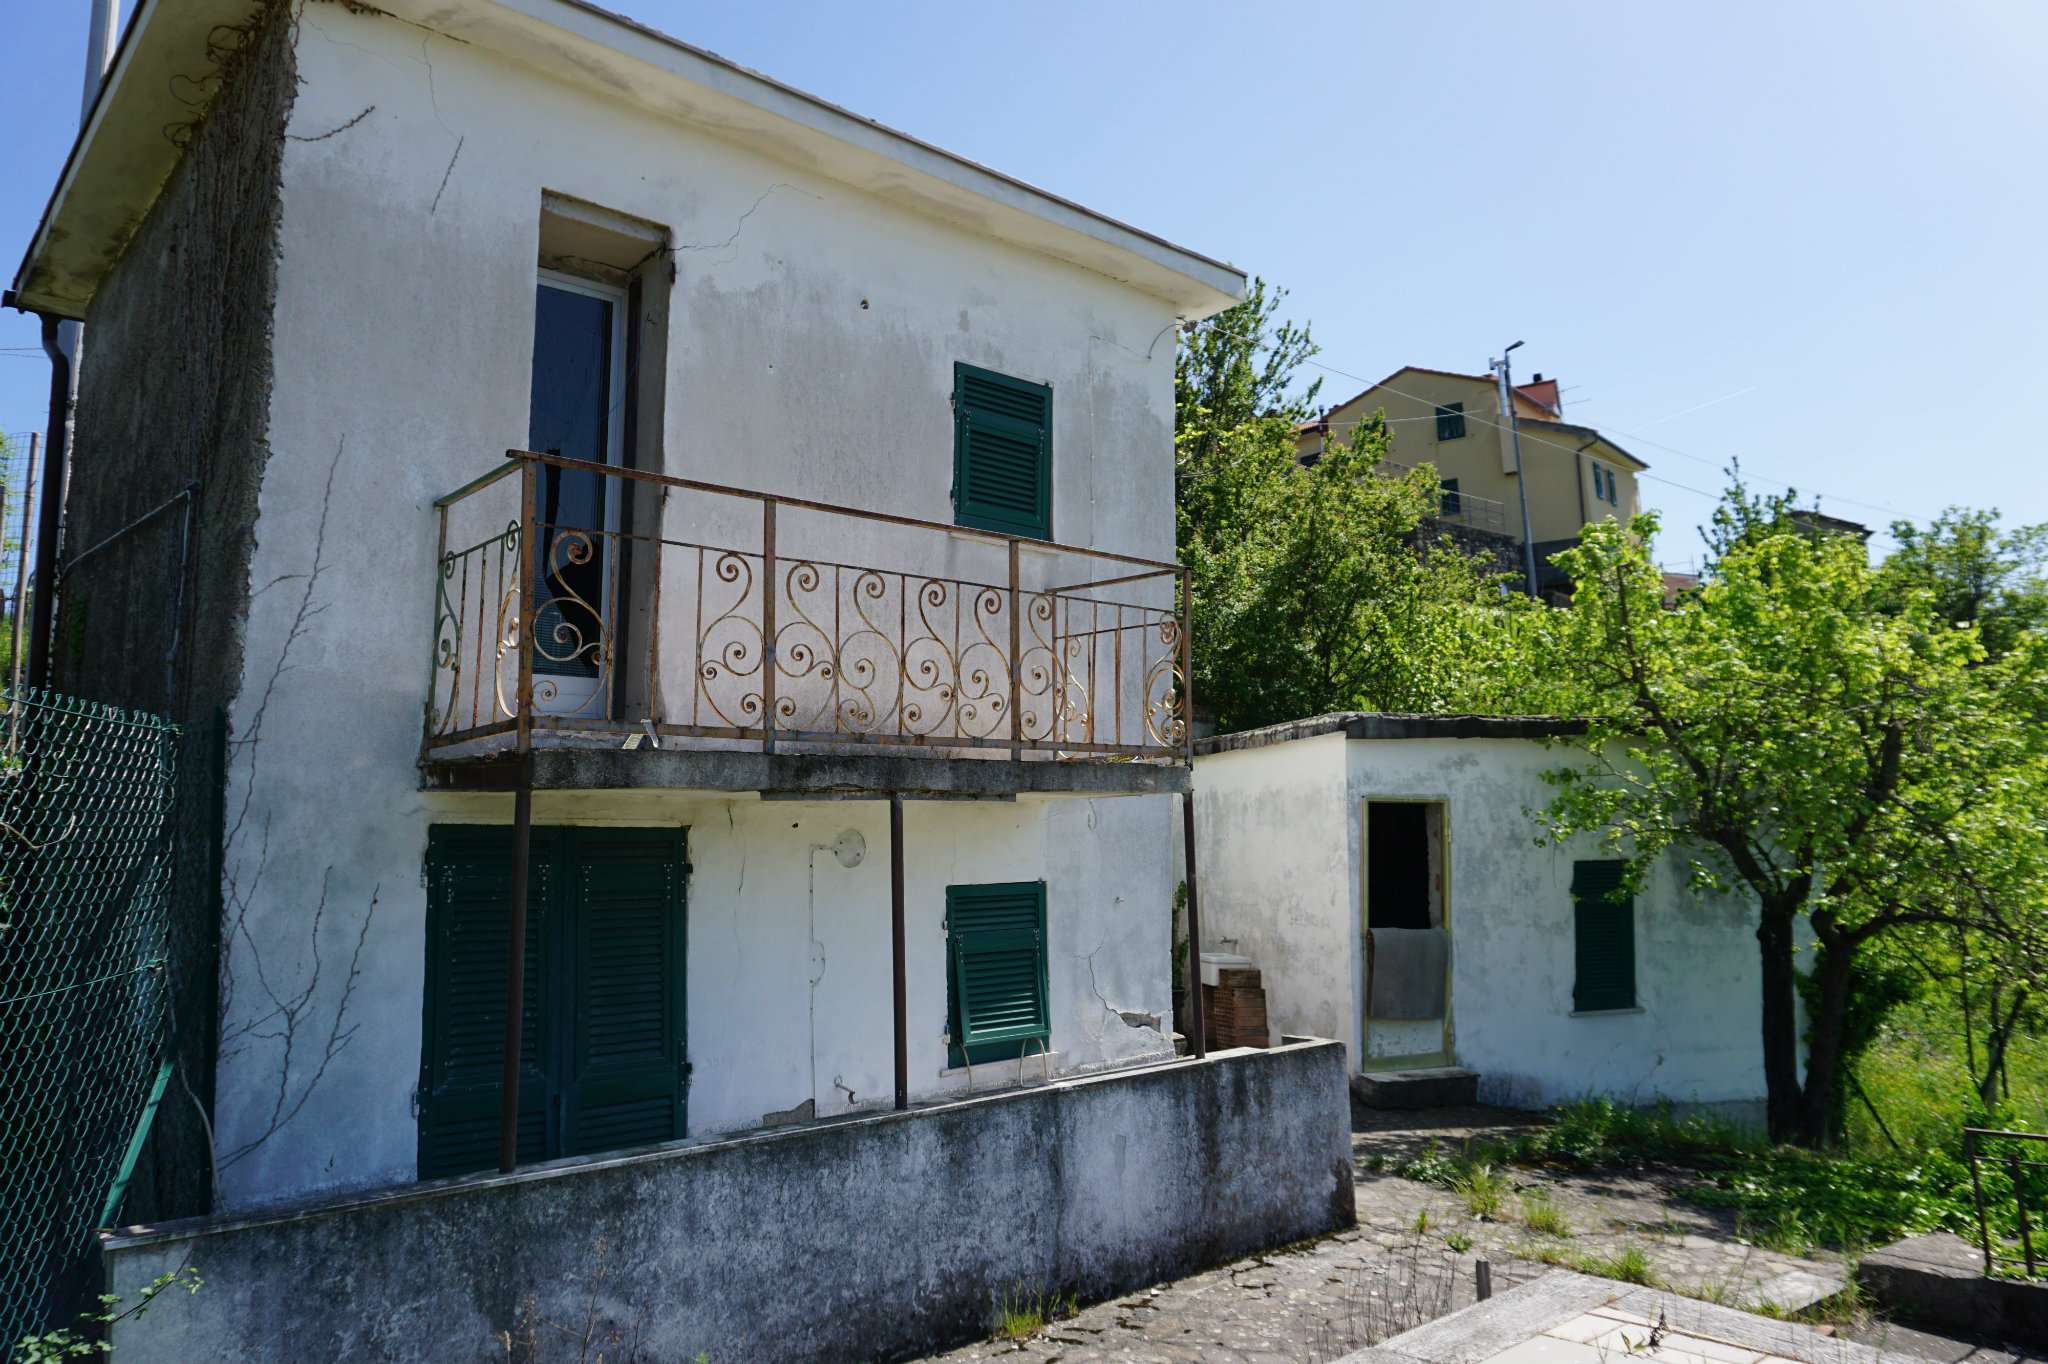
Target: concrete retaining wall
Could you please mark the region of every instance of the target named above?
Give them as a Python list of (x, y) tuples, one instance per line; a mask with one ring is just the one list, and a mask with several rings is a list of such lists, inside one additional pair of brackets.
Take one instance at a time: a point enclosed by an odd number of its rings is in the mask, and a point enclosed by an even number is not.
[(541, 1325), (531, 1351), (522, 1342), (535, 1319), (594, 1326), (607, 1358), (865, 1360), (922, 1352), (986, 1333), (1003, 1298), (1059, 1291), (1096, 1299), (1354, 1222), (1344, 1047), (1313, 1041), (1264, 1052), (1236, 1051), (891, 1114), (696, 1146), (562, 1162), (509, 1176), (470, 1177), (256, 1218), (201, 1219), (108, 1235), (103, 1246), (111, 1290), (129, 1301), (155, 1277), (189, 1262), (207, 1281), (193, 1297), (176, 1291), (115, 1331), (123, 1364), (199, 1360), (449, 1361), (508, 1357), (542, 1359), (579, 1358), (580, 1338)]

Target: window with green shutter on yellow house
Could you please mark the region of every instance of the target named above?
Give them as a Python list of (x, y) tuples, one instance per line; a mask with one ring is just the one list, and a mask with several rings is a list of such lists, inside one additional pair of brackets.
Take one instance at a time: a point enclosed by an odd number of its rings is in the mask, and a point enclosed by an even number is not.
[(956, 363), (954, 396), (955, 438), (954, 500), (956, 522), (962, 526), (1042, 540), (1051, 539), (1052, 389), (963, 363)]
[(1575, 936), (1575, 973), (1572, 1008), (1574, 1013), (1593, 1013), (1637, 1008), (1633, 897), (1623, 891), (1625, 863), (1618, 860), (1584, 860), (1575, 862), (1571, 893), (1574, 900)]
[(1046, 889), (1043, 881), (949, 886), (946, 891), (948, 1063), (954, 1067), (1012, 1058), (1049, 1049), (1049, 1013), (1047, 1000)]

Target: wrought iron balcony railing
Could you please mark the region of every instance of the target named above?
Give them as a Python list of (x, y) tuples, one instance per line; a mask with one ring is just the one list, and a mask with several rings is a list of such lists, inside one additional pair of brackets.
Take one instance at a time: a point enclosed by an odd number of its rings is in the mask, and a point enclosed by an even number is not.
[(439, 539), (423, 757), (635, 733), (666, 747), (728, 740), (817, 752), (857, 745), (914, 746), (959, 756), (1189, 758), (1187, 575), (1178, 565), (739, 489), (516, 449), (504, 465), (435, 502)]

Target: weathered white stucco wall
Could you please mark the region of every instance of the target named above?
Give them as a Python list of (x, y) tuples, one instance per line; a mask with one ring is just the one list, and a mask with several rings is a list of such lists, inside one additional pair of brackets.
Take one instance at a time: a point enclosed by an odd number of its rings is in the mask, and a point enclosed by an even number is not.
[[(1383, 796), (1440, 796), (1448, 801), (1451, 857), (1452, 1030), (1457, 1061), (1479, 1072), (1483, 1098), (1535, 1107), (1600, 1093), (1632, 1102), (1741, 1103), (1761, 1098), (1760, 977), (1752, 912), (1739, 899), (1698, 896), (1686, 888), (1683, 869), (1668, 855), (1655, 867), (1635, 907), (1638, 1012), (1573, 1017), (1574, 912), (1569, 890), (1574, 859), (1608, 857), (1591, 838), (1546, 848), (1533, 846), (1537, 828), (1525, 811), (1545, 805), (1554, 793), (1540, 775), (1570, 762), (1572, 752), (1527, 739), (1349, 740), (1347, 801), (1355, 846), (1362, 801)], [(1359, 923), (1362, 877), (1351, 877), (1351, 922)]]
[(1246, 954), (1261, 970), (1275, 1039), (1284, 1033), (1343, 1040), (1356, 1070), (1360, 1023), (1353, 999), (1358, 943), (1349, 899), (1350, 849), (1344, 828), (1345, 739), (1339, 734), (1197, 759), (1195, 782), (1199, 905), (1204, 949)]
[(1451, 1023), (1455, 1061), (1480, 1073), (1483, 1098), (1535, 1107), (1600, 1093), (1628, 1100), (1743, 1106), (1763, 1096), (1754, 913), (1740, 898), (1694, 895), (1675, 857), (1660, 862), (1636, 903), (1637, 1011), (1573, 1017), (1572, 862), (1605, 855), (1591, 839), (1540, 849), (1528, 811), (1547, 803), (1553, 793), (1540, 775), (1571, 760), (1569, 750), (1522, 739), (1350, 740), (1334, 735), (1200, 757), (1196, 766), (1205, 936), (1234, 935), (1262, 970), (1275, 1034), (1311, 1032), (1344, 1039), (1358, 1068), (1364, 957), (1358, 950), (1363, 883), (1360, 841), (1364, 801), (1389, 798), (1441, 798), (1448, 809), (1452, 970)]
[[(234, 708), (227, 847), (228, 1019), (217, 1080), (224, 1207), (413, 1177), (427, 826), (437, 819), (506, 819), (510, 800), (422, 795), (414, 769), (428, 669), (435, 497), (492, 468), (526, 439), (535, 275), (542, 192), (555, 191), (667, 227), (676, 245), (662, 458), (668, 472), (879, 510), (950, 521), (952, 363), (963, 360), (1054, 386), (1055, 535), (1064, 541), (1161, 558), (1171, 556), (1171, 343), (1171, 306), (1079, 268), (1000, 244), (507, 62), (407, 23), (322, 3), (300, 15), (299, 92), (286, 143), (269, 462), (260, 496), (244, 682)], [(890, 1065), (886, 818), (880, 805), (804, 806), (641, 797), (631, 804), (542, 797), (536, 820), (686, 825), (691, 832), (689, 1032), (694, 1130), (737, 1128), (815, 1096), (820, 1109), (887, 1096)], [(1167, 1014), (1168, 801), (912, 806), (909, 812), (912, 1089), (941, 1089), (942, 887), (953, 880), (1048, 879), (1055, 1048), (1072, 1067), (1164, 1047), (1160, 1033), (1127, 1027), (1114, 1011)], [(809, 849), (849, 826), (867, 836), (869, 860), (851, 872)], [(824, 963), (811, 1029), (813, 961)]]

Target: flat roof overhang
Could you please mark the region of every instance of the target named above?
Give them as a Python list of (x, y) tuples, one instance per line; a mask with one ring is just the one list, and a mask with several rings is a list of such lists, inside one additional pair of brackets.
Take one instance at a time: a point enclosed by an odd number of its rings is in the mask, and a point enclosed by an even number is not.
[(1198, 739), (1194, 746), (1197, 757), (1262, 748), (1332, 734), (1342, 734), (1346, 739), (1378, 741), (1425, 739), (1516, 739), (1539, 740), (1577, 736), (1586, 733), (1586, 721), (1573, 717), (1334, 712), (1290, 722)]
[[(373, 12), (488, 50), (562, 80), (583, 86), (956, 226), (1079, 266), (1167, 302), (1185, 319), (1206, 317), (1243, 299), (1245, 272), (878, 123), (582, 0), (380, 0)], [(190, 94), (216, 68), (208, 35), (246, 21), (262, 7), (257, 0), (141, 0), (14, 280), (11, 303), (23, 308), (81, 320), (101, 280), (122, 255), (183, 154), (165, 130), (201, 115)]]
[[(963, 758), (904, 752), (802, 753), (684, 748), (561, 747), (533, 749), (529, 755), (533, 789), (540, 791), (626, 791), (757, 795), (764, 799), (878, 797), (894, 794), (924, 798), (1013, 799), (1020, 797), (1097, 797), (1186, 793), (1191, 783), (1187, 765), (1139, 761), (1066, 761)], [(519, 784), (520, 758), (509, 751), (469, 757), (429, 758), (420, 763), (423, 791), (511, 791)]]

